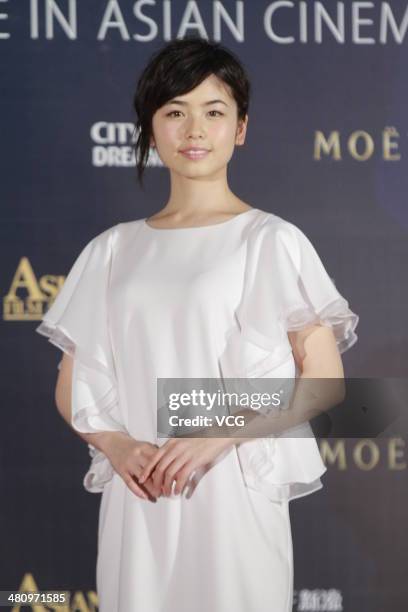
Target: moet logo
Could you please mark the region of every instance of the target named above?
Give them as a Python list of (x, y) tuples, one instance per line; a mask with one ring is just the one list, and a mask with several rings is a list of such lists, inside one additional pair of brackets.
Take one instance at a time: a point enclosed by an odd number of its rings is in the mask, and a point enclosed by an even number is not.
[(380, 136), (376, 138), (368, 132), (361, 129), (355, 131), (348, 135), (343, 135), (337, 130), (332, 130), (327, 136), (321, 130), (316, 130), (314, 136), (314, 144), (313, 159), (319, 161), (323, 158), (330, 158), (336, 161), (340, 161), (346, 156), (359, 162), (370, 160), (377, 153), (385, 161), (395, 162), (401, 160), (402, 156), (399, 151), (400, 141), (400, 134), (395, 126), (385, 126)]
[[(7, 294), (3, 299), (3, 319), (8, 321), (37, 320), (41, 320), (44, 310), (44, 303), (50, 304), (54, 300), (65, 280), (65, 276), (59, 276), (47, 274), (37, 280), (29, 260), (27, 257), (22, 257), (18, 265)], [(18, 293), (19, 290), (25, 294)]]

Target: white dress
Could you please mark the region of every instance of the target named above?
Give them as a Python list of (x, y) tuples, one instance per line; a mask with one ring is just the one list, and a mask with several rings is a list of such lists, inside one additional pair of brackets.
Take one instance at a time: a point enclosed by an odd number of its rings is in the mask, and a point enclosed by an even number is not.
[[(153, 228), (143, 219), (118, 224), (97, 235), (84, 247), (74, 263), (59, 294), (36, 329), (52, 343), (74, 357), (72, 388), (72, 426), (83, 433), (120, 429), (136, 438), (161, 445), (167, 440), (157, 436), (156, 377), (294, 377), (298, 375), (287, 333), (316, 321), (332, 327), (341, 353), (355, 343), (358, 318), (336, 289), (308, 238), (293, 224), (273, 214), (254, 208), (224, 222), (202, 227), (167, 229)], [(322, 488), (320, 477), (326, 470), (308, 422), (291, 435), (249, 440), (222, 453), (209, 469), (196, 473), (194, 494), (158, 498), (156, 503), (138, 498), (128, 488), (103, 454), (89, 444), (91, 463), (83, 480), (89, 492), (102, 492), (99, 521), (96, 583), (101, 612), (287, 612), (292, 610), (293, 564), (289, 501)]]

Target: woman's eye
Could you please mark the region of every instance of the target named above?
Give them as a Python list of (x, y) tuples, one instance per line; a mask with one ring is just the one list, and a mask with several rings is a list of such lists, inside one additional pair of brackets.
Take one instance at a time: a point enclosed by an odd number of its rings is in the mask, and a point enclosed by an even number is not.
[[(166, 116), (174, 116), (174, 113), (181, 113), (177, 109), (166, 114)], [(211, 113), (219, 113), (217, 114), (221, 116), (224, 114), (217, 110), (212, 110), (208, 112)]]

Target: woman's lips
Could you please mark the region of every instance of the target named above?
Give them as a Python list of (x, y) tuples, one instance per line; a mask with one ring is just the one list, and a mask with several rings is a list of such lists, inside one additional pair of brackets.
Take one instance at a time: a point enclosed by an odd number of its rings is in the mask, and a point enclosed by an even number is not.
[(188, 158), (188, 159), (197, 160), (202, 159), (210, 152), (207, 150), (186, 150), (184, 151), (180, 151), (182, 155)]

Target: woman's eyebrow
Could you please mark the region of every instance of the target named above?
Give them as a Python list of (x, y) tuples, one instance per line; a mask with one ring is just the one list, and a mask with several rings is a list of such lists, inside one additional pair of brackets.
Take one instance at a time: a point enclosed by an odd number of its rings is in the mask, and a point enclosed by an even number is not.
[[(221, 103), (225, 105), (225, 107), (229, 105), (224, 101), (220, 99), (215, 99), (202, 103), (202, 106), (205, 106), (216, 103)], [(173, 104), (177, 104), (185, 106), (189, 105), (188, 104), (188, 102), (181, 100), (174, 99), (166, 103), (166, 105)]]

